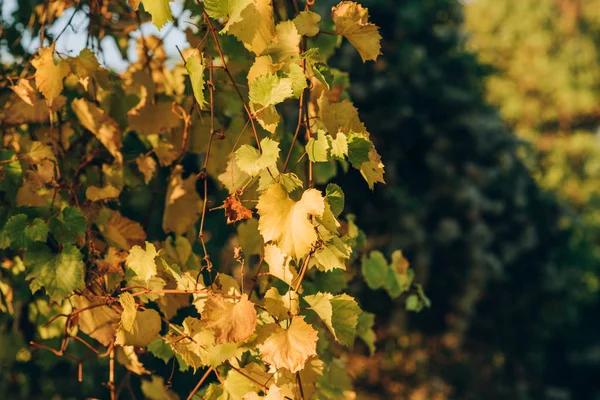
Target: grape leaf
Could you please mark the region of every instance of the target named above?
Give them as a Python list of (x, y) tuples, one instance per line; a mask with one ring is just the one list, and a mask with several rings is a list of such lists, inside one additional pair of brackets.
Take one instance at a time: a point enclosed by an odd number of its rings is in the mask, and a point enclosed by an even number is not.
[(308, 86), (306, 77), (303, 68), (297, 64), (291, 64), (289, 67), (289, 72), (288, 76), (292, 83), (293, 94), (295, 98), (299, 98), (301, 94)]
[(35, 218), (32, 222), (25, 227), (24, 232), (27, 237), (32, 241), (37, 242), (46, 242), (49, 231), (47, 223), (43, 220), (39, 218)]
[(76, 289), (84, 285), (85, 264), (83, 262), (83, 256), (79, 250), (74, 245), (66, 245), (60, 253), (54, 254), (47, 246), (39, 244), (29, 249), (25, 254), (23, 262), (28, 268), (29, 272), (27, 278), (30, 282), (30, 287), (33, 293), (37, 292), (40, 288), (44, 287), (51, 299), (58, 300), (70, 295)]
[(317, 241), (318, 237), (308, 216), (322, 217), (325, 207), (323, 195), (316, 189), (306, 190), (298, 203), (292, 200), (283, 186), (279, 184), (274, 184), (259, 197), (257, 208), (259, 216), (259, 229), (265, 241), (274, 241), (283, 252), (295, 258), (301, 258), (309, 252), (313, 243)]
[(253, 0), (249, 6), (243, 9), (241, 16), (242, 20), (223, 29), (222, 33), (227, 31), (243, 43), (245, 48), (259, 56), (267, 47), (275, 35), (275, 30), (272, 4), (271, 0)]
[(146, 242), (145, 250), (138, 246), (137, 245), (132, 247), (126, 260), (126, 266), (136, 273), (143, 281), (148, 282), (151, 278), (157, 274), (157, 268), (155, 260), (157, 253), (155, 246), (152, 243)]
[(344, 193), (341, 188), (337, 184), (329, 183), (326, 188), (326, 197), (327, 201), (330, 206), (331, 210), (335, 217), (338, 217), (344, 209), (344, 205), (345, 199)]
[(279, 247), (273, 244), (266, 244), (264, 251), (264, 261), (269, 265), (269, 274), (270, 274), (280, 279), (289, 285), (292, 285), (293, 280), (298, 276), (295, 270), (290, 264), (291, 258), (279, 250)]
[(50, 47), (43, 47), (39, 49), (39, 55), (36, 55), (30, 63), (36, 70), (34, 77), (36, 82), (37, 87), (47, 100), (49, 106), (51, 106), (54, 100), (59, 96), (63, 89), (63, 80), (70, 71), (69, 65), (61, 60), (56, 64), (53, 56), (54, 50), (54, 46)]
[(115, 344), (122, 346), (133, 346), (144, 347), (148, 345), (157, 337), (161, 327), (161, 318), (157, 311), (151, 309), (147, 309), (139, 312), (136, 308), (135, 299), (130, 293), (126, 292), (119, 295), (119, 301), (123, 309), (121, 316), (121, 320), (117, 331)]
[(252, 103), (265, 107), (278, 104), (291, 97), (294, 95), (292, 87), (293, 83), (291, 79), (287, 78), (281, 78), (276, 75), (267, 73), (257, 78), (249, 84), (249, 98)]
[(193, 227), (200, 217), (203, 203), (196, 189), (196, 179), (194, 175), (190, 175), (184, 180), (182, 167), (178, 165), (171, 175), (167, 190), (165, 202), (165, 211), (163, 215), (163, 221), (162, 225), (165, 232), (172, 232), (177, 235), (181, 235)]
[(77, 238), (85, 233), (87, 228), (87, 220), (80, 208), (73, 207), (65, 207), (58, 217), (54, 217), (50, 220), (49, 229), (52, 236), (59, 242), (65, 244), (72, 244), (76, 242)]
[(12, 246), (16, 248), (26, 248), (31, 245), (31, 240), (25, 232), (28, 222), (28, 217), (24, 214), (16, 214), (18, 215), (11, 216), (6, 223), (4, 228), (4, 232), (8, 237)]
[(257, 346), (261, 353), (261, 357), (264, 362), (278, 368), (285, 368), (294, 373), (303, 369), (308, 359), (312, 356), (316, 355), (316, 346), (318, 338), (317, 331), (310, 325), (305, 322), (303, 316), (294, 316), (291, 321), (289, 327), (285, 329), (276, 324), (267, 325), (265, 329), (269, 330), (269, 334), (265, 341)]
[(295, 17), (293, 21), (300, 35), (309, 36), (316, 36), (319, 32), (319, 23), (321, 20), (321, 16), (315, 12), (309, 11), (302, 11)]
[(369, 17), (368, 10), (357, 3), (349, 1), (344, 1), (332, 8), (332, 18), (336, 26), (336, 33), (341, 34), (352, 43), (359, 53), (363, 61), (372, 60), (376, 60), (381, 48), (380, 43), (381, 38), (377, 26), (369, 22)]
[(368, 347), (371, 355), (375, 354), (375, 346), (376, 336), (373, 328), (375, 321), (375, 314), (370, 313), (363, 311), (358, 317), (358, 322), (356, 328), (356, 335), (363, 340)]
[(122, 163), (122, 155), (120, 151), (122, 146), (121, 133), (118, 123), (109, 116), (100, 108), (94, 104), (84, 99), (74, 99), (71, 103), (71, 107), (83, 126), (95, 135), (98, 139), (109, 151), (118, 162)]
[(169, 0), (140, 0), (143, 4), (145, 9), (152, 17), (152, 22), (159, 30), (169, 21), (173, 20), (171, 12), (169, 5)]
[(311, 136), (306, 145), (306, 151), (310, 160), (313, 162), (328, 162), (328, 151), (330, 147), (329, 142), (323, 130), (319, 130), (317, 133), (317, 139)]
[(204, 6), (206, 11), (209, 16), (214, 19), (227, 18), (227, 22), (222, 32), (227, 32), (230, 27), (236, 23), (242, 21), (242, 11), (252, 4), (252, 0), (204, 0)]
[(363, 255), (362, 262), (362, 267), (361, 271), (368, 286), (372, 289), (377, 289), (384, 286), (388, 278), (388, 264), (383, 254), (378, 251), (371, 251), (368, 257)]
[(298, 294), (290, 289), (286, 294), (281, 295), (276, 287), (272, 287), (264, 294), (264, 302), (267, 312), (272, 316), (278, 320), (283, 320), (299, 313), (299, 301)]
[(370, 189), (373, 190), (375, 183), (386, 183), (383, 177), (384, 173), (384, 165), (381, 161), (381, 158), (373, 146), (368, 153), (369, 160), (365, 162), (360, 165), (360, 170), (361, 174), (367, 182)]
[(257, 149), (249, 145), (243, 145), (235, 152), (235, 156), (238, 167), (244, 172), (251, 176), (255, 176), (264, 169), (271, 168), (276, 169), (276, 163), (279, 157), (279, 143), (269, 138), (263, 138), (260, 143), (261, 143), (262, 153)]
[(194, 95), (196, 100), (199, 105), (201, 110), (205, 108), (207, 104), (204, 95), (204, 89), (205, 85), (204, 76), (205, 65), (203, 56), (197, 49), (193, 49), (185, 63), (186, 69), (190, 77), (191, 82)]
[(360, 135), (350, 134), (348, 137), (348, 159), (352, 164), (355, 168), (360, 169), (362, 164), (369, 161), (369, 153), (373, 146), (370, 140)]
[(256, 311), (253, 303), (248, 300), (247, 295), (244, 294), (238, 302), (232, 302), (221, 296), (210, 296), (206, 302), (202, 316), (202, 320), (208, 329), (213, 329), (215, 333), (215, 342), (218, 344), (243, 341), (249, 338), (254, 332), (256, 325)]
[(354, 342), (358, 317), (361, 312), (360, 308), (353, 298), (345, 294), (334, 296), (329, 293), (318, 293), (311, 296), (305, 296), (304, 298), (311, 307), (312, 310), (316, 312), (339, 343), (348, 347), (352, 347)]
[(160, 359), (165, 363), (166, 363), (172, 358), (174, 354), (173, 350), (170, 345), (166, 343), (163, 339), (159, 338), (155, 338), (147, 347), (149, 352), (154, 356)]

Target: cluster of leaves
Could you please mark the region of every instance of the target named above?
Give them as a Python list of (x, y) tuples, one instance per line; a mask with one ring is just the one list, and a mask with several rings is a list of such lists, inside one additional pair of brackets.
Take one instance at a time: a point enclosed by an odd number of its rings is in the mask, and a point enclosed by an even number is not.
[[(3, 148), (0, 152), (0, 228), (2, 309), (16, 321), (21, 304), (37, 304), (29, 317), (35, 328), (32, 347), (71, 359), (82, 368), (89, 357), (108, 358), (110, 396), (115, 399), (130, 382), (117, 377), (115, 363), (136, 375), (151, 374), (142, 361), (147, 354), (202, 376), (188, 396), (215, 399), (352, 398), (353, 392), (340, 347), (352, 348), (357, 336), (375, 351), (374, 315), (362, 311), (354, 298), (341, 292), (357, 272), (349, 267), (362, 257), (363, 278), (371, 288), (384, 287), (393, 298), (408, 292), (407, 309), (418, 310), (429, 304), (401, 252), (394, 253), (389, 265), (381, 253), (364, 254), (365, 238), (350, 214), (343, 218), (345, 192), (330, 180), (339, 170), (358, 169), (370, 188), (383, 181), (384, 165), (346, 92), (347, 76), (325, 64), (344, 36), (357, 50), (363, 61), (375, 60), (380, 52), (378, 29), (363, 6), (346, 0), (332, 8), (330, 22), (311, 10), (309, 1), (302, 12), (293, 0), (293, 18), (282, 18), (288, 7), (274, 10), (270, 0), (208, 0), (183, 4), (195, 20), (186, 31), (190, 45), (173, 68), (168, 68), (163, 42), (158, 37), (141, 35), (137, 41), (137, 59), (119, 76), (103, 68), (89, 48), (72, 57), (55, 51), (61, 32), (45, 47), (45, 27), (71, 6), (89, 13), (88, 35), (121, 37), (136, 29), (147, 11), (157, 29), (174, 20), (167, 0), (129, 1), (129, 5), (108, 1), (99, 10), (96, 2), (53, 1), (35, 9), (44, 19), (40, 30), (42, 47), (28, 62), (10, 67), (0, 115)], [(141, 389), (148, 398), (174, 398), (177, 388), (170, 389), (162, 376), (142, 379)], [(99, 15), (120, 23), (96, 33), (93, 22)], [(295, 131), (282, 115), (297, 114)], [(217, 229), (205, 230), (205, 221), (218, 219)], [(17, 360), (32, 358), (27, 349), (16, 355)], [(40, 341), (58, 339), (58, 350)], [(220, 245), (219, 235), (229, 236)]]

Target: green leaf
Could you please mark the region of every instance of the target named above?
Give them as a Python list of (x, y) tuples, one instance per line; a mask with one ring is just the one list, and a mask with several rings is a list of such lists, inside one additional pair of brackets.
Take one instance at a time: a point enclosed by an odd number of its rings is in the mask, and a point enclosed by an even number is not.
[(326, 199), (330, 206), (331, 210), (335, 217), (338, 217), (344, 208), (345, 198), (344, 193), (341, 188), (341, 187), (335, 184), (331, 183), (326, 186)]
[(263, 138), (261, 141), (262, 154), (255, 148), (249, 145), (243, 145), (235, 152), (235, 156), (238, 167), (243, 171), (252, 176), (257, 176), (263, 169), (270, 168), (274, 168), (276, 171), (276, 163), (279, 157), (279, 143), (269, 138)]
[(352, 164), (355, 168), (359, 169), (362, 164), (369, 161), (369, 152), (373, 146), (372, 142), (361, 135), (353, 134), (348, 135), (348, 159)]
[(45, 245), (36, 245), (25, 253), (23, 262), (29, 270), (27, 278), (30, 282), (30, 287), (33, 293), (37, 292), (43, 286), (52, 300), (59, 300), (73, 293), (74, 290), (84, 285), (85, 266), (81, 252), (74, 245), (68, 245), (63, 248), (62, 252), (55, 254)]
[(303, 282), (303, 286), (307, 294), (310, 293), (327, 292), (335, 294), (338, 293), (347, 288), (347, 284), (344, 270), (340, 269), (335, 269), (329, 272), (315, 271), (313, 282)]
[(29, 239), (35, 242), (45, 242), (47, 238), (49, 231), (48, 226), (45, 221), (39, 218), (35, 218), (29, 225), (25, 227), (24, 233)]
[(25, 248), (31, 245), (31, 241), (28, 236), (25, 232), (25, 228), (27, 227), (28, 219), (27, 215), (23, 214), (18, 214), (9, 218), (4, 227), (4, 231), (10, 240), (11, 244), (14, 248)]
[(358, 317), (358, 323), (356, 329), (356, 335), (364, 341), (367, 345), (369, 349), (371, 355), (373, 355), (376, 349), (375, 345), (376, 337), (373, 327), (375, 322), (375, 314), (363, 311)]
[(165, 363), (166, 363), (173, 357), (174, 353), (170, 345), (166, 343), (162, 338), (156, 338), (149, 344), (147, 348), (150, 353), (156, 357), (160, 359)]
[[(0, 149), (0, 176), (3, 176), (0, 180), (0, 191), (5, 192), (12, 196), (16, 195), (17, 189), (22, 185), (22, 169), (21, 165), (13, 151), (6, 149)], [(13, 160), (14, 161), (6, 162), (9, 160)]]
[(321, 62), (317, 62), (312, 64), (313, 76), (329, 89), (327, 90), (331, 90), (333, 83), (334, 77), (329, 67), (325, 64)]
[(80, 208), (73, 207), (66, 207), (61, 211), (61, 215), (59, 217), (55, 217), (50, 220), (49, 227), (50, 232), (55, 239), (60, 243), (67, 244), (71, 244), (75, 243), (78, 237), (86, 232), (87, 226), (87, 221)]
[(142, 2), (146, 11), (152, 16), (152, 22), (159, 30), (169, 21), (173, 21), (171, 11), (169, 5), (169, 0), (143, 0)]
[(352, 347), (355, 339), (358, 317), (361, 312), (360, 308), (353, 298), (345, 294), (334, 296), (329, 293), (318, 293), (315, 295), (303, 297), (311, 307), (312, 310), (316, 312), (339, 343), (348, 347)]
[(340, 160), (344, 160), (345, 156), (348, 156), (348, 144), (346, 135), (341, 132), (338, 132), (335, 139), (329, 136), (331, 143), (331, 156), (335, 158)]
[(372, 251), (368, 257), (364, 256), (363, 255), (361, 272), (368, 286), (372, 289), (377, 289), (382, 287), (385, 285), (388, 278), (388, 264), (383, 254), (378, 251)]
[(328, 158), (327, 156), (329, 148), (329, 142), (323, 130), (319, 130), (317, 134), (317, 138), (311, 137), (308, 141), (306, 145), (306, 149), (309, 159), (313, 162), (327, 162)]
[(190, 78), (194, 95), (196, 100), (200, 107), (200, 109), (204, 109), (207, 104), (205, 100), (204, 93), (205, 82), (203, 77), (205, 68), (203, 55), (196, 49), (194, 49), (186, 61), (185, 66)]
[(257, 104), (264, 108), (269, 106), (278, 104), (291, 97), (294, 95), (292, 87), (293, 84), (291, 78), (281, 78), (272, 74), (265, 74), (252, 81), (249, 85), (249, 97), (252, 103)]
[(292, 82), (292, 86), (293, 94), (295, 98), (299, 98), (304, 89), (307, 87), (307, 80), (302, 67), (297, 64), (291, 64), (289, 68), (290, 70), (288, 76)]

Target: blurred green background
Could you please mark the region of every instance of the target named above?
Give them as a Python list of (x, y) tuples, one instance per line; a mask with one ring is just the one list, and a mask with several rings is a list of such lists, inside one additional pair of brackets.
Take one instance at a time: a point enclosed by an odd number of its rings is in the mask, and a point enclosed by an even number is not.
[[(360, 399), (600, 399), (600, 341), (598, 337), (600, 239), (600, 0), (362, 0), (374, 22), (381, 27), (383, 56), (375, 63), (364, 63), (347, 42), (331, 63), (350, 74), (350, 92), (386, 165), (386, 186), (378, 186), (372, 195), (365, 185), (346, 192), (348, 212), (357, 215), (357, 224), (368, 233), (370, 247), (381, 249), (387, 254), (400, 247), (411, 262), (433, 306), (418, 314), (406, 314), (402, 298), (393, 303), (385, 293), (354, 284), (350, 289), (366, 310), (377, 314), (378, 352), (371, 358), (359, 347), (349, 362)], [(17, 393), (20, 386), (35, 385), (42, 398), (50, 398), (60, 386), (68, 397), (76, 366), (48, 354), (36, 353), (36, 363), (29, 361), (30, 354), (12, 354), (24, 343), (5, 326), (0, 339), (0, 392)], [(18, 1), (18, 7), (7, 11), (15, 18), (4, 34), (15, 34), (18, 21), (27, 19), (35, 1)], [(337, 178), (342, 187), (356, 187), (357, 173)], [(315, 7), (325, 16), (334, 1), (318, 0)], [(83, 386), (99, 385), (106, 377), (99, 375), (84, 382)], [(30, 389), (24, 389), (22, 398), (33, 398)], [(173, 384), (186, 385), (184, 376)], [(94, 371), (93, 360), (85, 368)]]

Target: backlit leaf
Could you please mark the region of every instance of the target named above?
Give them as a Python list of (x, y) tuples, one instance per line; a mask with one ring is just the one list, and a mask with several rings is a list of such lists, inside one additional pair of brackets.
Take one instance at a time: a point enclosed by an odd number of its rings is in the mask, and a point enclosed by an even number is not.
[(202, 318), (207, 328), (215, 330), (215, 341), (217, 344), (243, 341), (249, 338), (254, 332), (256, 325), (256, 311), (252, 302), (248, 300), (247, 295), (244, 294), (239, 301), (232, 302), (221, 296), (210, 296), (205, 305)]
[(157, 253), (155, 247), (152, 243), (146, 242), (145, 250), (138, 246), (137, 245), (132, 247), (126, 260), (126, 266), (132, 270), (144, 281), (148, 282), (151, 278), (157, 274), (157, 268), (155, 260)]
[(357, 3), (349, 1), (343, 1), (332, 9), (332, 18), (336, 26), (336, 33), (341, 34), (352, 43), (359, 53), (363, 61), (372, 60), (376, 60), (381, 48), (380, 43), (381, 38), (377, 26), (369, 22), (369, 17), (368, 10)]
[(316, 355), (316, 346), (318, 338), (317, 331), (310, 325), (305, 322), (303, 316), (296, 316), (292, 318), (289, 328), (285, 329), (276, 324), (266, 326), (271, 332), (264, 342), (257, 346), (261, 353), (261, 357), (264, 362), (278, 368), (285, 368), (294, 373), (303, 369), (307, 361), (311, 356)]
[(283, 186), (279, 184), (274, 184), (259, 197), (257, 208), (259, 216), (259, 229), (265, 241), (274, 241), (283, 252), (295, 258), (300, 258), (308, 254), (313, 243), (318, 239), (314, 227), (309, 218), (310, 216), (322, 217), (325, 208), (324, 199), (321, 193), (315, 189), (310, 189), (304, 192), (300, 200), (296, 202), (291, 199)]
[(53, 56), (54, 50), (54, 46), (40, 48), (39, 55), (36, 55), (31, 62), (36, 71), (34, 76), (38, 90), (43, 94), (50, 106), (51, 106), (54, 100), (59, 96), (63, 89), (63, 80), (70, 71), (69, 66), (66, 62), (60, 61), (56, 64)]

